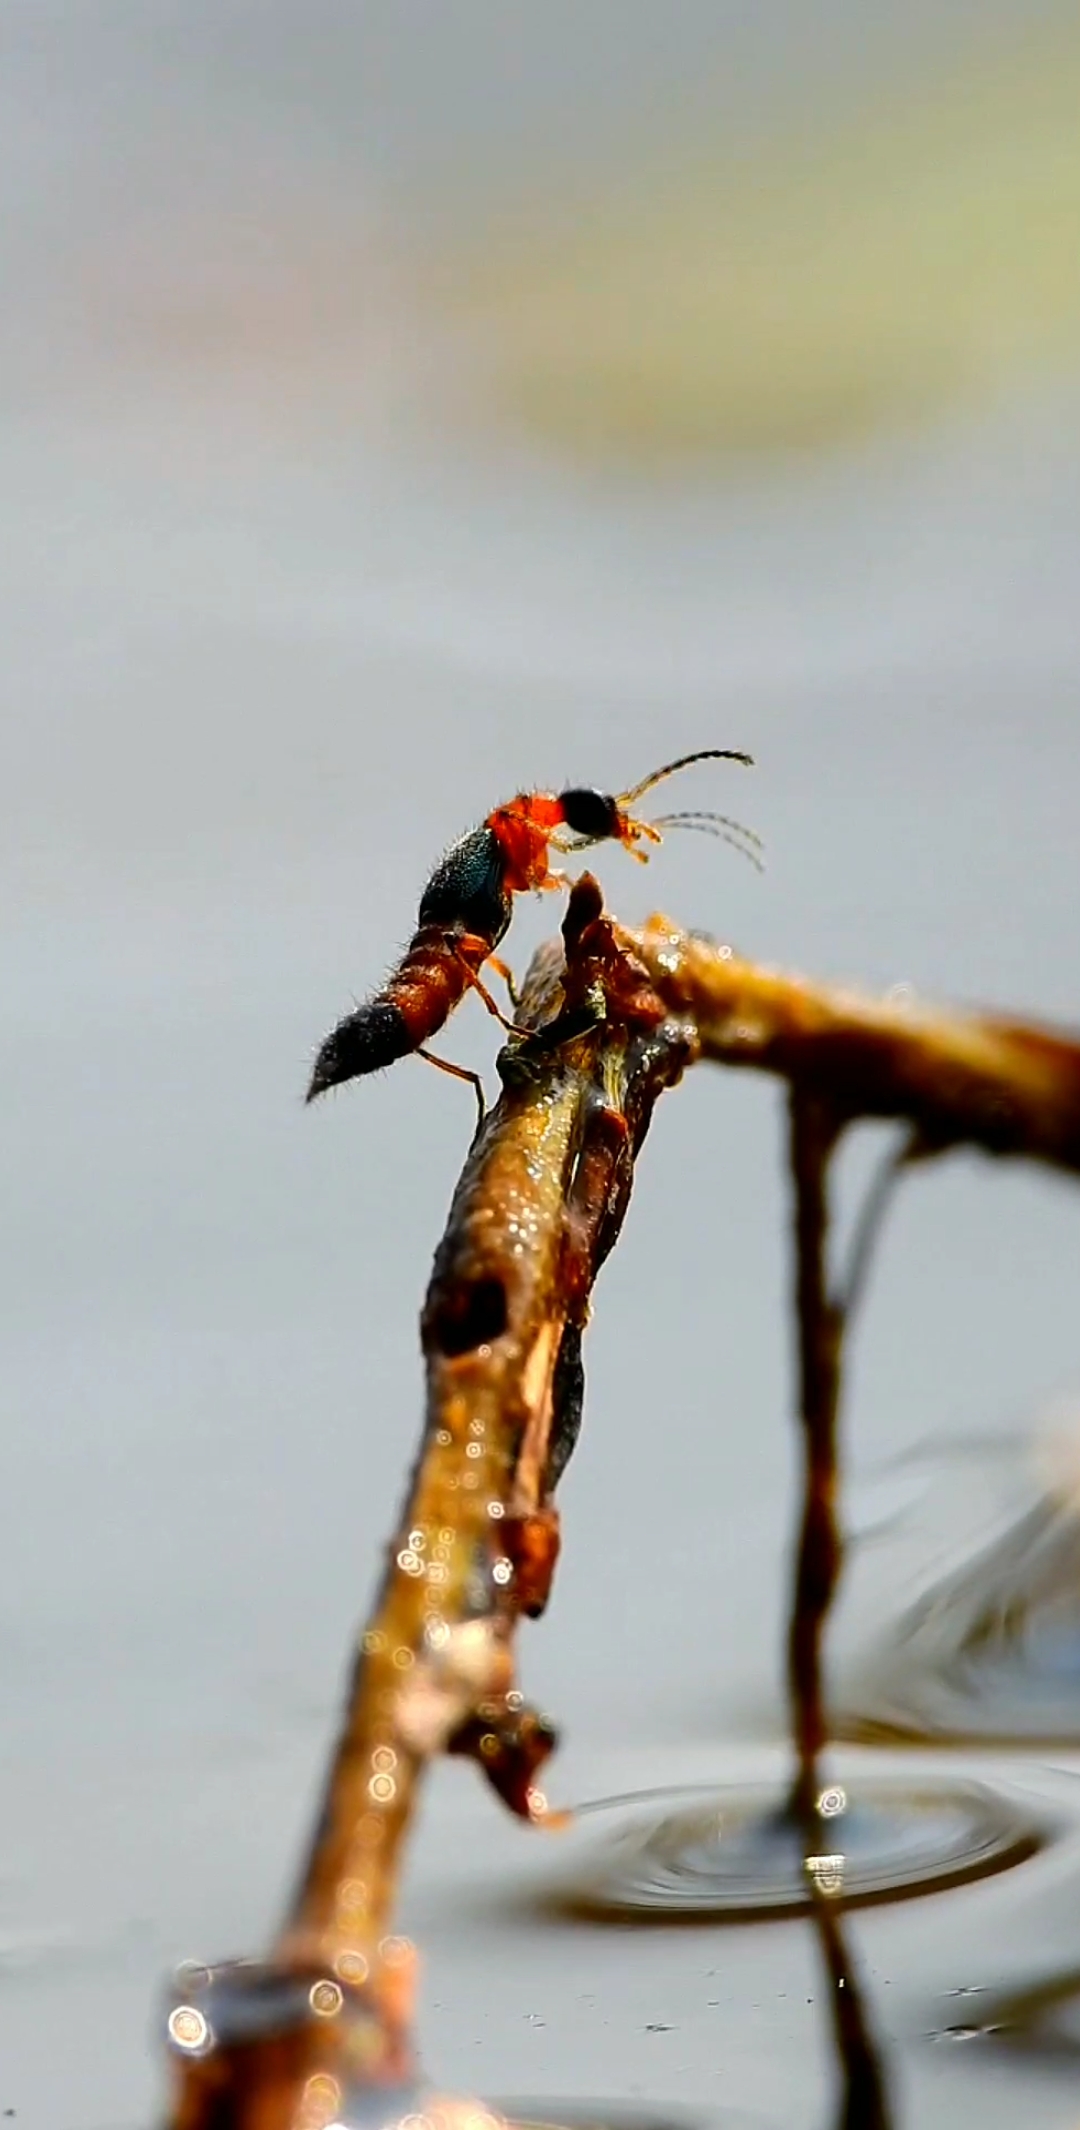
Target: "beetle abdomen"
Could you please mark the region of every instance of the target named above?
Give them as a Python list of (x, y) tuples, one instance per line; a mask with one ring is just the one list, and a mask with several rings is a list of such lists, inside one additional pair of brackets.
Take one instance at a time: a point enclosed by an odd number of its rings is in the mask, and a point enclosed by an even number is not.
[(415, 1040), (399, 1007), (390, 1000), (377, 999), (366, 1004), (340, 1022), (322, 1044), (316, 1058), (306, 1099), (309, 1102), (332, 1086), (385, 1068), (415, 1049)]

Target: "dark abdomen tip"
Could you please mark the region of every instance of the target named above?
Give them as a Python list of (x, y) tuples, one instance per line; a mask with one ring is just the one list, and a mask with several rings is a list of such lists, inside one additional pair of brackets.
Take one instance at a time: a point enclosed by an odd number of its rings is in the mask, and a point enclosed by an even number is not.
[(383, 1069), (410, 1052), (415, 1046), (404, 1017), (397, 1006), (388, 1001), (377, 1000), (363, 1006), (340, 1022), (322, 1044), (316, 1058), (306, 1098), (308, 1103), (332, 1086)]

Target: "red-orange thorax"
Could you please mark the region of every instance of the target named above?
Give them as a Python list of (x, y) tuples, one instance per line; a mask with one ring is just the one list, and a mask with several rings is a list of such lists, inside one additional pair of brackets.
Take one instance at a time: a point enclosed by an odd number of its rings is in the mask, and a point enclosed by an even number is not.
[(550, 835), (560, 824), (563, 818), (559, 799), (553, 794), (529, 793), (520, 795), (488, 816), (487, 823), (497, 838), (506, 863), (505, 885), (512, 892), (523, 892), (542, 886), (548, 875), (548, 844)]

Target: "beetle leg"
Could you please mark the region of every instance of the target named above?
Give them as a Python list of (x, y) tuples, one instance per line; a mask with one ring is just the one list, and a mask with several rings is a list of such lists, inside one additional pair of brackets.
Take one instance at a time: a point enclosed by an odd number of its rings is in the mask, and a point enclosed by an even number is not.
[(488, 959), (487, 966), (494, 970), (499, 977), (504, 981), (512, 1004), (516, 1009), (520, 1002), (520, 993), (516, 985), (512, 971), (508, 964), (499, 956), (491, 955)]
[[(493, 1017), (509, 1032), (514, 1032), (515, 1023), (505, 1016), (474, 967), (467, 950), (475, 944), (482, 946), (482, 941), (474, 942), (469, 934), (465, 939), (458, 941), (454, 950), (470, 985), (478, 994)], [(491, 960), (490, 954), (484, 959)]]
[(482, 1083), (478, 1074), (435, 1055), (424, 1046), (418, 1046), (415, 1054), (445, 1073), (470, 1084), (473, 1088), (478, 1110), (477, 1130), (483, 1124), (486, 1114), (486, 1103)]

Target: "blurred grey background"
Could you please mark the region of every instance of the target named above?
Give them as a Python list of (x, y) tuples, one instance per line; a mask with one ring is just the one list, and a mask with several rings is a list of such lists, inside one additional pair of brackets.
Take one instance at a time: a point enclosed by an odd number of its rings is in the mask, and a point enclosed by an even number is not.
[[(764, 881), (719, 845), (672, 837), (646, 876), (613, 855), (599, 869), (621, 916), (659, 905), (777, 965), (1077, 1018), (1080, 173), (1075, 19), (1013, 0), (679, 5), (145, 4), (0, 4), (2, 669), (0, 895), (4, 1229), (0, 1526), (0, 2100), (27, 2130), (114, 2130), (148, 2121), (161, 2078), (149, 2031), (153, 1980), (173, 1958), (256, 1948), (287, 1885), (350, 1651), (411, 1457), (421, 1409), (415, 1313), (471, 1126), (470, 1097), (412, 1061), (305, 1114), (300, 1101), (314, 1043), (399, 952), (440, 847), (505, 795), (569, 778), (617, 787), (694, 745), (749, 746), (755, 774), (701, 770), (683, 799), (735, 811), (767, 837)], [(779, 1640), (792, 1470), (781, 1119), (771, 1087), (702, 1073), (662, 1107), (589, 1339), (587, 1428), (563, 1490), (565, 1551), (551, 1614), (522, 1640), (525, 1685), (566, 1723), (561, 1794), (620, 1787), (634, 1755), (761, 1740), (780, 1735)], [(518, 1863), (528, 1844), (459, 1768), (434, 1782), (408, 1911), (426, 1946), (424, 2042), (441, 2078), (503, 2089), (716, 2098), (790, 2122), (820, 2103), (821, 2065), (799, 2020), (808, 1950), (782, 1931), (674, 2059), (643, 2039), (657, 1948), (635, 1944), (602, 2022), (581, 2012), (578, 1981), (605, 1973), (603, 1944), (461, 1928), (437, 1894), (447, 1853)], [(1061, 1182), (960, 1159), (909, 1183), (889, 1228), (856, 1352), (847, 1425), (856, 1471), (921, 1439), (1036, 1424), (1043, 1402), (1076, 1384), (1077, 1203)], [(491, 1074), (493, 1029), (468, 1005), (443, 1048)], [(552, 922), (552, 907), (521, 910), (509, 942), (518, 965)], [(718, 1959), (683, 1949), (678, 1990)], [(982, 2120), (1016, 2120), (987, 2086)], [(737, 1993), (771, 2006), (764, 2034)]]

